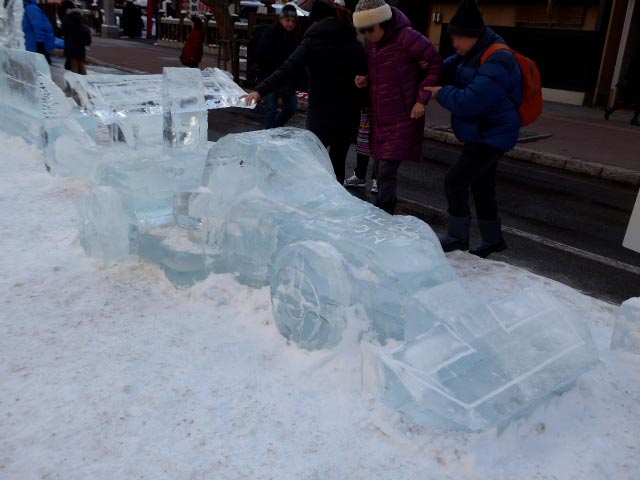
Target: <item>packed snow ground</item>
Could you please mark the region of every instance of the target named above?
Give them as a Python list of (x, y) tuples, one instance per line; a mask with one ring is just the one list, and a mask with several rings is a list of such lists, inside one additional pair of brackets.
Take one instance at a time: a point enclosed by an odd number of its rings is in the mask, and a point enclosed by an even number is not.
[(583, 377), (575, 388), (499, 433), (467, 434), (431, 431), (406, 425), (395, 413), (366, 396), (360, 388), (360, 351), (354, 336), (335, 351), (307, 352), (285, 342), (273, 322), (268, 289), (254, 290), (237, 283), (231, 275), (215, 276), (190, 289), (175, 290), (156, 267), (144, 263), (104, 264), (87, 257), (77, 242), (77, 201), (88, 183), (52, 177), (45, 172), (40, 153), (20, 139), (0, 136), (0, 479), (318, 479), (640, 479), (640, 356), (608, 350), (615, 307), (591, 298), (561, 284), (502, 263), (479, 260), (463, 253), (450, 256), (451, 262), (469, 287), (496, 298), (525, 285), (539, 285), (575, 307), (590, 325), (603, 362)]

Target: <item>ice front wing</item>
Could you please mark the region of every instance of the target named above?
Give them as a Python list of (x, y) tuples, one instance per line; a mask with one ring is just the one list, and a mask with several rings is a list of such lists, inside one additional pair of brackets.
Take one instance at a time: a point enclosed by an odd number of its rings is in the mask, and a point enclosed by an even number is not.
[(566, 391), (581, 375), (597, 363), (598, 356), (589, 331), (575, 314), (546, 293), (528, 290), (504, 301), (492, 302), (436, 324), (423, 334), (392, 350), (369, 344), (363, 344), (364, 367), (363, 380), (366, 388), (390, 406), (402, 412), (412, 423), (437, 428), (480, 431), (496, 426), (503, 426), (513, 419), (527, 414), (553, 395)]

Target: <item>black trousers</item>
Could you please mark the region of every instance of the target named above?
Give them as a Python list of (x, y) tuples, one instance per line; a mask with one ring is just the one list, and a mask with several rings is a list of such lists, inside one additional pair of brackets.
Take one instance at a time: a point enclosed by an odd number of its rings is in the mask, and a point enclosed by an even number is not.
[(328, 148), (329, 154), (337, 181), (342, 185), (345, 178), (346, 158), (351, 145), (353, 135), (342, 135), (334, 134), (333, 138), (327, 143), (324, 145)]
[(49, 54), (46, 50), (43, 42), (37, 42), (36, 44), (37, 52), (45, 56), (46, 60), (47, 60), (48, 64), (51, 64), (51, 59)]
[(466, 143), (458, 161), (450, 168), (445, 177), (445, 193), (448, 203), (448, 214), (459, 217), (465, 217), (470, 215), (469, 200), (469, 190), (473, 193), (476, 208), (477, 218), (483, 220), (498, 220), (498, 210), (495, 192), (497, 163), (504, 152), (485, 144), (477, 143)]
[(374, 167), (374, 173), (378, 186), (378, 193), (376, 205), (381, 209), (392, 215), (394, 214), (397, 201), (397, 173), (401, 162), (398, 160), (386, 160), (382, 159), (375, 162)]
[[(365, 179), (367, 174), (370, 156), (362, 154), (357, 154), (357, 161), (356, 166), (354, 170), (354, 174), (360, 179)], [(376, 179), (375, 167), (372, 178), (372, 179)]]

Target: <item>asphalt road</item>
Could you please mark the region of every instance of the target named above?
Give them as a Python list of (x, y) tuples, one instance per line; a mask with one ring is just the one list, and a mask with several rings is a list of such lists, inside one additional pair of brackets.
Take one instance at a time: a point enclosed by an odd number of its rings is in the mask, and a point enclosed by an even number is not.
[[(640, 294), (640, 255), (621, 246), (637, 193), (636, 189), (621, 184), (504, 158), (500, 163), (498, 178), (498, 194), (508, 250), (492, 257), (568, 284), (590, 295), (615, 303)], [(443, 179), (448, 167), (457, 158), (459, 148), (425, 140), (422, 163), (404, 163), (400, 170), (398, 213), (412, 214), (428, 222), (436, 232), (443, 232), (446, 220), (446, 203), (443, 192)], [(229, 110), (209, 113), (209, 139), (214, 140), (225, 134), (262, 128), (260, 112)], [(364, 189), (357, 189), (353, 194), (373, 202), (375, 198)], [(352, 149), (348, 162), (349, 176), (355, 162), (355, 153)], [(302, 126), (303, 118), (299, 116), (292, 123)], [(473, 242), (479, 239), (474, 225)]]

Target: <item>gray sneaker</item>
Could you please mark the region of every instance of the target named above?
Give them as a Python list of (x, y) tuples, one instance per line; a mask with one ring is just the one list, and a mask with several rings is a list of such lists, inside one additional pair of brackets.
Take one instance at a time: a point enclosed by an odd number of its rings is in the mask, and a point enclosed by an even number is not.
[(375, 179), (373, 179), (372, 183), (371, 192), (374, 193), (378, 193), (378, 189), (377, 180)]
[(344, 186), (348, 188), (362, 188), (366, 187), (366, 179), (361, 179), (359, 178), (355, 175), (352, 176), (344, 180)]

